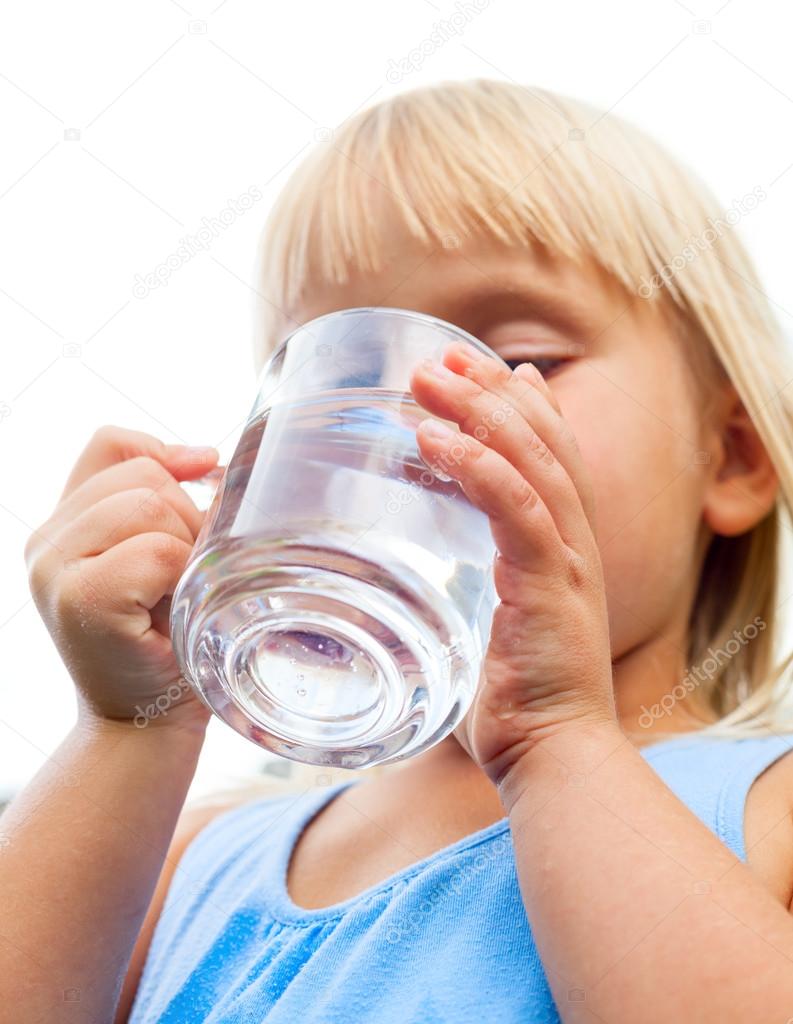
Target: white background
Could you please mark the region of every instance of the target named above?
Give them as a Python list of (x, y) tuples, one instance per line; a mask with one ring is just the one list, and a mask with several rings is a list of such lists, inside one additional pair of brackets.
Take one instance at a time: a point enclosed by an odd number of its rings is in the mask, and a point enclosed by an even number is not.
[[(784, 329), (793, 329), (788, 236), (793, 210), (793, 74), (790, 6), (768, 0), (528, 3), (523, 0), (490, 0), (479, 13), (471, 5), (427, 0), (262, 3), (258, 0), (211, 3), (141, 0), (135, 5), (57, 2), (7, 5), (0, 41), (0, 339), (0, 481), (0, 666), (0, 789), (13, 790), (27, 779), (68, 730), (74, 711), (70, 681), (29, 596), (22, 551), (29, 532), (48, 517), (71, 465), (97, 425), (110, 422), (153, 433), (165, 440), (214, 444), (226, 462), (253, 397), (252, 322), (254, 246), (268, 206), (307, 147), (361, 106), (413, 86), (446, 78), (490, 77), (558, 89), (634, 120), (659, 138), (710, 183), (725, 208), (759, 184), (769, 197), (736, 227), (753, 252)], [(133, 295), (136, 275), (145, 275), (252, 185), (265, 196), (145, 299)], [(261, 752), (214, 722), (193, 791), (232, 783), (261, 765)], [(395, 83), (392, 63), (420, 50), (437, 23), (467, 10), (461, 32), (416, 62), (422, 66)]]

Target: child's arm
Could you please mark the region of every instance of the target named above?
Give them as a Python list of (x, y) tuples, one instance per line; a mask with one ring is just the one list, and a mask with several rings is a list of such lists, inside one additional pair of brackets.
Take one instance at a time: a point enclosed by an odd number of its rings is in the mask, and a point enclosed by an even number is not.
[[(35, 601), (77, 687), (78, 723), (32, 782), (4, 814), (0, 827), (5, 842), (0, 857), (0, 888), (4, 908), (0, 964), (5, 989), (0, 1021), (112, 1020), (127, 965), (160, 871), (202, 744), (208, 712), (182, 683), (167, 634), (167, 601), (183, 569), (203, 517), (177, 482), (203, 475), (215, 462), (217, 453), (164, 445), (148, 435), (105, 427), (95, 435), (74, 468), (52, 517), (31, 538), (25, 550)], [(137, 714), (170, 690), (178, 699), (144, 722)]]
[[(455, 373), (445, 380), (418, 368), (411, 385), (420, 404), (440, 417), (458, 422), (466, 433), (444, 440), (419, 429), (419, 445), (429, 465), (438, 460), (459, 480), (470, 500), (488, 514), (497, 549), (495, 581), (501, 602), (496, 609), (481, 690), (458, 736), (498, 787), (512, 824), (517, 869), (526, 912), (562, 1018), (568, 1024), (642, 1024), (648, 1022), (695, 1021), (699, 1024), (743, 1024), (747, 1021), (786, 1023), (793, 1018), (793, 916), (670, 790), (621, 733), (614, 709), (607, 612), (600, 560), (591, 525), (591, 493), (580, 457), (548, 386), (528, 364), (511, 373), (491, 359), (472, 363), (465, 348), (454, 347), (443, 360)], [(477, 423), (498, 423), (478, 441)]]
[(745, 864), (738, 860), (670, 790), (615, 726), (568, 728), (542, 740), (520, 758), (500, 787), (511, 822), (520, 887), (538, 947), (562, 1019), (568, 1024), (692, 1021), (702, 1024), (788, 1023), (793, 1017), (793, 918)]
[(0, 1021), (15, 1024), (21, 1021), (111, 1020), (127, 966), (193, 773), (202, 741), (201, 730), (153, 727), (140, 731), (128, 724), (107, 722), (78, 724), (0, 821), (5, 844), (0, 857), (0, 890), (4, 907), (0, 959), (4, 993)]

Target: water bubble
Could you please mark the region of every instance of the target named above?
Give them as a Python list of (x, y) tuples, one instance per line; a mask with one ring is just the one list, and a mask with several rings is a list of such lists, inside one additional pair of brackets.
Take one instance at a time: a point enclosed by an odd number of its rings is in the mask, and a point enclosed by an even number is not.
[(298, 674), (298, 680), (302, 681), (304, 680), (304, 676), (301, 672), (301, 674)]
[(303, 697), (306, 695), (307, 691), (306, 689), (301, 687), (296, 690), (298, 696)]

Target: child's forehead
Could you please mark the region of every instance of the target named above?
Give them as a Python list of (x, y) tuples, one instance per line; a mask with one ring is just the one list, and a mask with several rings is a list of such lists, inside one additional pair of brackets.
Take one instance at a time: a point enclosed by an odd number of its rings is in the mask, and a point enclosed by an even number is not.
[(588, 324), (594, 329), (608, 316), (625, 309), (632, 301), (617, 281), (593, 262), (575, 262), (536, 243), (510, 245), (485, 237), (459, 237), (454, 246), (429, 245), (405, 236), (392, 238), (379, 268), (367, 270), (351, 266), (345, 281), (329, 281), (313, 276), (303, 284), (300, 319), (312, 317), (334, 309), (371, 305), (398, 306), (437, 316), (459, 324), (471, 324), (496, 312), (501, 316), (533, 316), (555, 322), (562, 326)]

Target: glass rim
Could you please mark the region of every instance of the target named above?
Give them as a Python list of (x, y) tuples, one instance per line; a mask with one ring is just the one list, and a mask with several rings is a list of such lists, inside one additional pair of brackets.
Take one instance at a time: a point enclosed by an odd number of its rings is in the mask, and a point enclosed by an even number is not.
[(341, 317), (356, 314), (383, 314), (400, 319), (417, 321), (433, 327), (438, 327), (452, 333), (484, 353), (501, 362), (505, 362), (495, 351), (479, 339), (462, 328), (441, 318), (413, 310), (397, 307), (366, 306), (362, 307), (353, 307), (332, 311), (309, 320), (290, 331), (276, 347), (270, 355), (264, 368), (272, 361), (286, 344), (296, 335), (312, 326), (332, 317)]

